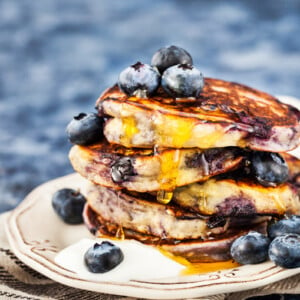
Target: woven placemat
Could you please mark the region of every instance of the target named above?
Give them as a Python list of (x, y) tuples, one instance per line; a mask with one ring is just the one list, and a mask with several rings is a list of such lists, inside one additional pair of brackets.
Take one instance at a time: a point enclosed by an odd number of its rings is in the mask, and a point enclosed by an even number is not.
[[(38, 300), (43, 299), (86, 299), (91, 300), (95, 299), (102, 300), (113, 300), (120, 299), (133, 300), (138, 298), (125, 297), (91, 292), (66, 286), (51, 280), (27, 266), (16, 257), (12, 251), (7, 240), (4, 229), (4, 224), (9, 213), (0, 214), (0, 299), (34, 299)], [(239, 300), (246, 299), (253, 296), (275, 294), (300, 294), (300, 274), (281, 281), (259, 288), (237, 293), (221, 294), (197, 299), (218, 300)]]

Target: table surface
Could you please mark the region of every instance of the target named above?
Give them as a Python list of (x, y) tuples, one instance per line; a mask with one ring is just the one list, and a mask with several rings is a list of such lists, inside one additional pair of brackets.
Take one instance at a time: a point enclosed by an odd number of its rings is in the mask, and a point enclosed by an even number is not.
[(188, 50), (194, 58), (194, 63), (206, 76), (241, 82), (273, 94), (300, 96), (300, 41), (299, 37), (300, 19), (300, 2), (296, 0), (242, 1), (146, 1), (134, 0), (129, 2), (120, 0), (111, 5), (111, 1), (81, 0), (66, 1), (54, 0), (33, 1), (27, 0), (1, 0), (0, 5), (0, 191), (1, 193), (0, 212), (8, 210), (16, 206), (32, 188), (45, 181), (72, 172), (67, 156), (70, 145), (66, 137), (65, 128), (73, 116), (80, 112), (94, 112), (94, 102), (101, 91), (115, 82), (121, 70), (138, 60), (149, 63), (154, 52), (162, 46), (173, 44), (181, 46)]

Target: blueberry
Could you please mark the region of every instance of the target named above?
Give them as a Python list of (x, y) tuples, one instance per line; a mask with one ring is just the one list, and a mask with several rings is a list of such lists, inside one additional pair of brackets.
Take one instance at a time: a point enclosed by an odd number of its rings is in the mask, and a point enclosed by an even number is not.
[(133, 95), (144, 98), (154, 93), (158, 87), (160, 83), (160, 76), (158, 72), (154, 68), (147, 64), (143, 64), (140, 62), (135, 63), (137, 64), (132, 65), (121, 72), (119, 76), (118, 83), (120, 89), (127, 94), (131, 96)]
[(114, 182), (116, 183), (120, 183), (128, 180), (130, 176), (134, 175), (134, 170), (133, 168), (131, 159), (127, 157), (122, 157), (113, 164), (111, 168), (111, 176)]
[(284, 159), (278, 153), (264, 152), (255, 151), (250, 154), (250, 171), (252, 175), (261, 185), (266, 186), (270, 186), (274, 187), (281, 183), (285, 182), (288, 178), (289, 172), (288, 167)]
[(241, 264), (255, 264), (260, 263), (267, 260), (268, 256), (268, 247), (270, 242), (269, 238), (258, 232), (251, 231), (247, 234), (236, 239), (233, 243), (231, 247), (231, 255), (233, 259), (237, 262)]
[(156, 67), (159, 71), (161, 74), (168, 68), (174, 65), (181, 64), (188, 64), (192, 65), (193, 61), (191, 56), (187, 51), (182, 48), (172, 45), (173, 46), (164, 47), (160, 49), (156, 52), (155, 53), (152, 58), (151, 65)]
[(218, 227), (224, 227), (227, 221), (225, 217), (223, 216), (214, 215), (210, 217), (209, 218), (206, 224), (208, 228), (212, 229)]
[(88, 145), (100, 141), (103, 137), (103, 119), (96, 114), (92, 113), (89, 114), (81, 113), (79, 115), (75, 116), (72, 120), (68, 125), (66, 129), (67, 134), (70, 141), (72, 143), (80, 145)]
[(269, 249), (269, 257), (275, 264), (284, 268), (295, 268), (300, 267), (300, 235), (296, 234), (286, 234), (281, 236), (276, 237), (271, 243)]
[(275, 237), (289, 233), (300, 234), (300, 216), (298, 216), (294, 215), (286, 219), (283, 219), (277, 222), (273, 223), (268, 226), (268, 236), (272, 239), (276, 238)]
[(162, 80), (161, 84), (165, 91), (173, 97), (177, 98), (178, 97), (197, 97), (201, 91), (204, 85), (204, 82), (202, 74), (198, 69), (191, 65), (187, 64), (179, 64), (166, 69), (162, 76)]
[(52, 199), (52, 206), (61, 219), (66, 223), (71, 224), (79, 224), (83, 222), (83, 219), (82, 215), (84, 206), (86, 202), (85, 197), (79, 192), (75, 190), (67, 188), (65, 188), (57, 191), (53, 194)]
[(90, 272), (97, 273), (104, 273), (109, 271), (114, 268), (118, 265), (123, 261), (124, 257), (123, 253), (120, 248), (113, 244), (107, 241), (103, 241), (102, 244), (96, 243), (88, 249), (84, 256), (84, 260), (86, 265)]

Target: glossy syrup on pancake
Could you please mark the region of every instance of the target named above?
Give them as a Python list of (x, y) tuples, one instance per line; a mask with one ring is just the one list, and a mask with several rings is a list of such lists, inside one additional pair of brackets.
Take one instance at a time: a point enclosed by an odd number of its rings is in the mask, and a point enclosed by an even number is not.
[[(160, 88), (151, 98), (139, 98), (125, 95), (116, 85), (106, 90), (97, 101), (96, 106), (100, 115), (109, 116), (104, 132), (110, 142), (122, 144), (127, 147), (173, 147), (177, 148), (186, 147), (213, 148), (212, 147), (230, 146), (249, 147), (253, 149), (276, 152), (290, 150), (298, 144), (300, 136), (300, 127), (299, 123), (300, 115), (299, 111), (291, 106), (282, 103), (274, 97), (268, 94), (237, 83), (229, 82), (217, 79), (205, 78), (205, 85), (198, 98), (183, 98), (177, 99), (171, 98)], [(114, 131), (113, 127), (119, 131)]]

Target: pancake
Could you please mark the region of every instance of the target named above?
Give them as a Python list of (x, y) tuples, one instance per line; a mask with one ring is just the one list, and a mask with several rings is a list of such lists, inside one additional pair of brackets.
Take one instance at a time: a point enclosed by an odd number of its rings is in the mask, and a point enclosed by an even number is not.
[(161, 204), (155, 201), (150, 201), (144, 196), (135, 196), (128, 194), (124, 191), (118, 191), (98, 185), (90, 185), (87, 195), (87, 201), (89, 205), (103, 221), (121, 226), (128, 229), (131, 229), (140, 233), (157, 236), (166, 239), (188, 239), (203, 238), (207, 235), (206, 230), (206, 220), (193, 213), (189, 213), (174, 206)]
[(124, 188), (140, 192), (163, 190), (172, 190), (176, 187), (199, 181), (203, 181), (218, 174), (223, 173), (236, 168), (241, 164), (244, 154), (240, 149), (233, 147), (210, 149), (203, 150), (195, 148), (187, 149), (131, 149), (111, 144), (109, 144), (104, 140), (102, 142), (91, 146), (73, 146), (70, 152), (69, 157), (73, 168), (84, 177), (93, 182), (105, 186), (118, 189)]
[(289, 181), (294, 187), (297, 191), (299, 196), (300, 196), (300, 159), (299, 159), (296, 157), (287, 153), (282, 153), (282, 156), (285, 160), (288, 166), (289, 170)]
[(126, 147), (138, 147), (151, 148), (156, 147), (189, 148), (197, 147), (203, 149), (219, 147), (235, 146), (263, 151), (284, 152), (293, 149), (299, 144), (300, 136), (300, 111), (289, 105), (281, 103), (278, 99), (268, 94), (237, 83), (224, 81), (219, 79), (205, 78), (204, 88), (197, 99), (191, 98), (172, 99), (161, 88), (150, 98), (139, 98), (125, 95), (116, 85), (106, 90), (97, 101), (96, 105), (99, 115), (107, 117), (104, 133), (110, 143), (120, 144)]
[(218, 230), (214, 234), (210, 228), (210, 236), (207, 240), (202, 238), (196, 239), (184, 240), (168, 239), (158, 236), (142, 233), (119, 225), (115, 223), (105, 221), (87, 204), (86, 204), (83, 215), (84, 217), (84, 221), (89, 230), (97, 237), (101, 237), (115, 239), (134, 239), (148, 245), (157, 247), (162, 250), (185, 259), (191, 262), (211, 262), (226, 261), (231, 259), (230, 252), (230, 247), (233, 241), (240, 236), (246, 234), (250, 231), (257, 231), (262, 233), (266, 233), (267, 222), (270, 218), (266, 217), (244, 218), (237, 227), (234, 220), (232, 220), (232, 226), (224, 232), (224, 230)]
[(199, 213), (209, 215), (213, 214), (225, 216), (249, 216), (257, 214), (270, 215), (297, 214), (300, 209), (300, 201), (298, 192), (291, 184), (287, 183), (282, 184), (276, 187), (265, 187), (248, 180), (220, 179), (211, 179), (201, 183), (195, 183), (182, 187), (176, 188), (174, 191), (172, 201), (183, 207)]

